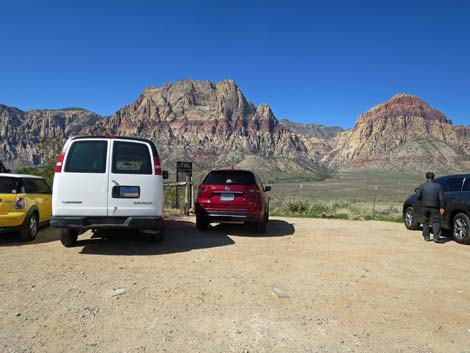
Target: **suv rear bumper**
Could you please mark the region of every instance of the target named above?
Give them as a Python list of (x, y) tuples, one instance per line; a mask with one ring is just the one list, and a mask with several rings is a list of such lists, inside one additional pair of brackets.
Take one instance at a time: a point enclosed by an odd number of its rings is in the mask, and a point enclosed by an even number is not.
[(221, 209), (209, 209), (204, 208), (201, 204), (197, 202), (195, 207), (196, 215), (202, 217), (206, 218), (210, 222), (260, 222), (261, 216), (259, 212), (251, 212), (248, 210), (237, 210), (229, 209), (225, 210)]
[(220, 212), (208, 212), (204, 215), (209, 221), (210, 222), (253, 222), (257, 221), (259, 217), (253, 214), (249, 213), (240, 213)]
[(55, 216), (51, 218), (50, 225), (56, 228), (67, 228), (84, 230), (95, 229), (160, 229), (163, 225), (163, 216), (147, 217), (140, 217), (136, 216), (126, 217), (111, 217), (105, 216), (101, 217), (85, 216)]

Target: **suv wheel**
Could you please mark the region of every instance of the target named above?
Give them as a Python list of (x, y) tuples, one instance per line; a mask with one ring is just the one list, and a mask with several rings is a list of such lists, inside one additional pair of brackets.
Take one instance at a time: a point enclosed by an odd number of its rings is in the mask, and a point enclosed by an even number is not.
[(405, 227), (409, 230), (417, 230), (421, 227), (420, 226), (416, 221), (416, 220), (413, 207), (410, 206), (406, 208), (404, 212), (404, 219)]
[(256, 228), (256, 231), (261, 234), (263, 234), (266, 232), (268, 217), (269, 217), (267, 213), (265, 213), (263, 219), (255, 224)]
[(60, 234), (61, 236), (61, 240), (62, 244), (66, 247), (71, 247), (75, 245), (77, 241), (78, 235), (78, 230), (71, 229), (65, 228), (61, 228)]
[(454, 217), (453, 224), (453, 233), (452, 231), (453, 238), (456, 242), (466, 244), (470, 244), (470, 221), (469, 217), (465, 214), (463, 213), (459, 213)]
[(28, 215), (26, 219), (24, 225), (22, 230), (21, 228), (20, 234), (21, 240), (24, 242), (33, 240), (36, 238), (38, 231), (38, 214), (35, 212), (33, 212), (29, 215)]
[(209, 223), (206, 217), (200, 216), (196, 216), (196, 226), (197, 230), (207, 230), (209, 225)]

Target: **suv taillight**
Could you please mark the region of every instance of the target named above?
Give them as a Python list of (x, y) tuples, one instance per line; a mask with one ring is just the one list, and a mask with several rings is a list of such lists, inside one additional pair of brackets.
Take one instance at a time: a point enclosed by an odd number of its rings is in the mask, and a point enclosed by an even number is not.
[(258, 187), (255, 185), (249, 185), (246, 190), (248, 191), (248, 196), (250, 196), (256, 198), (260, 198), (261, 195), (260, 194)]
[(160, 160), (158, 156), (159, 155), (155, 156), (154, 157), (154, 167), (155, 175), (162, 175), (162, 170), (160, 164)]
[(58, 156), (55, 168), (55, 172), (57, 173), (61, 173), (64, 159), (64, 153), (62, 153)]
[(208, 185), (200, 184), (198, 189), (199, 193), (205, 193), (211, 190), (210, 186)]
[(15, 204), (15, 209), (17, 210), (21, 210), (26, 208), (26, 202), (25, 198), (21, 197), (19, 198), (17, 198)]

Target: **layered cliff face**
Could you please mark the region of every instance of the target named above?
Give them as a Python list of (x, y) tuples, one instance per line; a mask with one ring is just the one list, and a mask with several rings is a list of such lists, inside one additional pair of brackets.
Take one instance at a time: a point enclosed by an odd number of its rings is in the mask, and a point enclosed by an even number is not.
[(155, 141), (164, 159), (190, 158), (198, 162), (204, 161), (218, 166), (226, 164), (241, 162), (246, 156), (251, 154), (273, 159), (280, 158), (294, 159), (300, 158), (313, 166), (313, 161), (309, 159), (307, 147), (298, 137), (276, 119), (268, 105), (262, 104), (257, 107), (247, 100), (234, 81), (224, 81), (214, 84), (208, 81), (195, 81), (186, 80), (173, 84), (167, 84), (160, 88), (148, 87), (133, 104), (124, 107), (109, 118), (100, 120), (90, 128), (90, 132), (145, 137)]
[(466, 128), (454, 128), (451, 121), (442, 113), (432, 108), (426, 103), (415, 96), (404, 94), (395, 95), (389, 102), (378, 105), (359, 117), (354, 128), (348, 131), (338, 134), (331, 143), (336, 147), (325, 159), (330, 165), (339, 168), (351, 168), (374, 167), (390, 169), (404, 169), (420, 171), (427, 169), (440, 170), (459, 170), (463, 168), (462, 162), (468, 152), (468, 137)]
[(457, 125), (454, 128), (458, 141), (458, 143), (461, 148), (463, 152), (463, 153), (467, 155), (467, 158), (470, 158), (470, 126)]
[(278, 121), (268, 105), (262, 104), (257, 107), (246, 98), (236, 84), (230, 80), (218, 82), (184, 80), (173, 84), (167, 84), (159, 88), (149, 87), (131, 104), (123, 107), (110, 117), (104, 118), (94, 113), (78, 108), (55, 110), (33, 110), (25, 112), (15, 108), (0, 105), (0, 160), (12, 169), (25, 165), (39, 165), (52, 151), (43, 140), (60, 144), (67, 138), (74, 135), (115, 135), (145, 137), (153, 140), (157, 145), (161, 156), (171, 170), (175, 160), (193, 160), (202, 170), (233, 165), (264, 170), (269, 175), (280, 175), (285, 174), (309, 177), (327, 167), (333, 169), (379, 168), (415, 171), (433, 170), (450, 172), (470, 168), (470, 127), (456, 126), (442, 113), (432, 108), (416, 96), (401, 94), (395, 96), (389, 101), (373, 108), (359, 117), (353, 130), (344, 131), (337, 127), (328, 127), (312, 124), (293, 123), (287, 120)]
[(18, 109), (0, 105), (0, 143), (1, 159), (13, 167), (31, 164), (36, 165), (41, 163), (46, 154), (50, 152), (41, 147), (41, 142), (45, 140), (56, 142), (62, 142), (67, 136), (80, 134), (85, 128), (96, 123), (100, 117), (99, 115), (79, 108), (71, 108), (59, 110), (32, 110), (25, 112)]

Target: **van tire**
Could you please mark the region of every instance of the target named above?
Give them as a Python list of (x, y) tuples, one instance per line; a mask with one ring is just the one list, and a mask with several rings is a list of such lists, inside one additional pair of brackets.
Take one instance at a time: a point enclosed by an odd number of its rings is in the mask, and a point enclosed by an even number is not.
[(76, 245), (78, 237), (78, 231), (73, 229), (63, 228), (62, 227), (60, 231), (61, 239), (61, 243), (66, 247), (71, 247), (75, 245)]
[(196, 216), (196, 226), (197, 230), (201, 231), (206, 230), (208, 229), (209, 225), (209, 223), (206, 217), (198, 216)]
[(151, 236), (151, 241), (156, 242), (162, 242), (165, 238), (165, 227), (164, 222), (157, 232), (153, 232)]
[(33, 210), (26, 218), (22, 228), (20, 231), (20, 235), (21, 241), (26, 242), (31, 241), (35, 239), (38, 233), (39, 224), (39, 220), (38, 213), (34, 211)]

